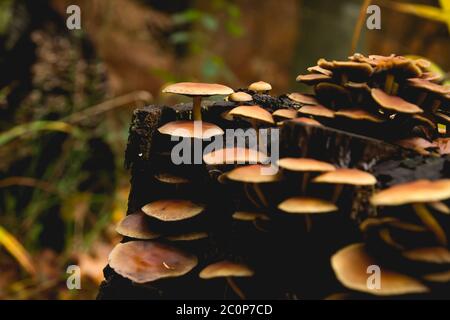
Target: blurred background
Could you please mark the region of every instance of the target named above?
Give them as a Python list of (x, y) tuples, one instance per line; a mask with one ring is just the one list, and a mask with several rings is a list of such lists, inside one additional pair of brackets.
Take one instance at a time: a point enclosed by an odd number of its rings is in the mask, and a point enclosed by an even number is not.
[[(450, 0), (371, 1), (381, 7), (381, 30), (366, 30), (365, 19), (359, 29), (358, 22), (364, 0), (236, 0), (232, 1), (218, 0), (0, 0), (0, 299), (95, 299), (109, 251), (121, 239), (114, 233), (114, 225), (125, 215), (129, 188), (129, 175), (124, 165), (124, 152), (127, 141), (128, 127), (134, 108), (150, 103), (169, 104), (179, 101), (177, 97), (161, 96), (160, 91), (165, 84), (178, 81), (199, 81), (223, 83), (235, 88), (244, 87), (253, 81), (264, 80), (272, 84), (275, 94), (306, 90), (295, 82), (295, 77), (322, 57), (333, 59), (346, 58), (356, 43), (356, 51), (366, 54), (412, 54), (427, 57), (445, 70), (450, 70)], [(81, 7), (81, 30), (68, 30), (66, 26), (66, 8), (73, 3)], [(81, 290), (68, 290), (66, 267), (72, 264), (81, 266)]]

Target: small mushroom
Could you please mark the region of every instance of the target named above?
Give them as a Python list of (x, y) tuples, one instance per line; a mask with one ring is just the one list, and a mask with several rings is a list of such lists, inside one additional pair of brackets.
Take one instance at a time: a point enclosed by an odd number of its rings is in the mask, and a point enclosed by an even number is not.
[(327, 118), (334, 118), (334, 112), (331, 110), (321, 105), (305, 105), (298, 110), (299, 113), (318, 117)]
[(331, 77), (333, 76), (333, 72), (332, 71), (321, 67), (317, 65), (315, 66), (314, 66), (307, 68), (307, 71), (312, 73), (321, 74)]
[(419, 98), (419, 103), (422, 103), (425, 99), (427, 95), (431, 95), (434, 97), (434, 101), (431, 107), (431, 110), (434, 114), (438, 110), (442, 103), (442, 101), (446, 99), (446, 95), (450, 93), (450, 86), (442, 86), (438, 84), (419, 78), (408, 79), (408, 84), (412, 87), (422, 90), (423, 94)]
[(432, 181), (426, 180), (419, 180), (407, 183), (399, 184), (379, 192), (372, 196), (370, 200), (371, 203), (376, 206), (397, 206), (409, 204), (411, 205), (419, 218), (428, 229), (433, 232), (438, 243), (444, 246), (447, 244), (447, 237), (445, 232), (434, 217), (429, 211), (425, 204), (430, 202), (441, 201), (450, 198), (450, 179), (443, 179), (441, 180)]
[(240, 103), (245, 102), (249, 102), (253, 100), (253, 97), (249, 94), (245, 92), (239, 91), (240, 92), (235, 92), (228, 96), (228, 101)]
[(392, 96), (387, 94), (383, 91), (375, 88), (371, 90), (371, 94), (374, 100), (383, 108), (396, 113), (404, 113), (409, 114), (422, 113), (423, 111), (421, 108), (414, 104), (408, 102), (397, 96)]
[(351, 95), (349, 91), (344, 87), (340, 85), (332, 83), (322, 82), (315, 86), (315, 92), (318, 100), (330, 107), (330, 108), (335, 109), (340, 106), (345, 106), (351, 104)]
[(205, 207), (204, 205), (196, 204), (189, 200), (171, 199), (166, 199), (162, 200), (157, 200), (146, 205), (142, 207), (142, 211), (149, 216), (165, 222), (179, 221), (191, 218), (198, 215), (204, 211)]
[(318, 183), (336, 184), (335, 190), (332, 199), (333, 202), (337, 202), (338, 199), (344, 185), (363, 186), (371, 186), (375, 185), (377, 181), (375, 177), (371, 174), (367, 172), (356, 169), (346, 169), (342, 168), (334, 171), (330, 171), (323, 174), (313, 179), (313, 182)]
[(154, 175), (155, 179), (161, 182), (161, 183), (178, 185), (182, 184), (186, 184), (190, 182), (187, 178), (182, 177), (173, 175), (174, 174), (166, 173), (159, 173)]
[(209, 165), (217, 165), (240, 164), (250, 164), (265, 163), (268, 159), (266, 155), (256, 150), (252, 149), (237, 147), (231, 148), (226, 148), (213, 151), (204, 155), (203, 158), (204, 162)]
[(135, 239), (144, 240), (150, 240), (158, 238), (161, 236), (159, 233), (154, 231), (150, 226), (147, 216), (141, 212), (139, 212), (128, 215), (120, 221), (116, 228), (116, 232), (123, 236)]
[(232, 278), (235, 277), (251, 277), (254, 275), (254, 271), (245, 265), (232, 262), (228, 261), (221, 261), (212, 264), (206, 267), (200, 272), (199, 277), (202, 279), (223, 278), (224, 277), (229, 285), (236, 294), (243, 300), (245, 300), (245, 295), (237, 285)]
[(278, 109), (272, 113), (273, 118), (278, 120), (279, 121), (287, 120), (296, 118), (297, 116), (297, 110), (289, 109)]
[(426, 149), (433, 149), (438, 148), (436, 144), (427, 140), (423, 138), (417, 137), (412, 137), (414, 138), (403, 139), (395, 142), (395, 145), (396, 144), (404, 148), (413, 150), (417, 152), (422, 155), (428, 155), (431, 153)]
[(377, 123), (381, 123), (384, 122), (384, 119), (377, 115), (375, 115), (363, 109), (342, 109), (335, 112), (334, 115), (337, 116), (359, 121), (363, 120)]
[(332, 79), (332, 77), (322, 74), (314, 74), (301, 75), (297, 76), (296, 81), (299, 82), (309, 85), (315, 85), (322, 82), (327, 81), (331, 81)]
[(297, 118), (291, 120), (294, 122), (310, 125), (317, 126), (323, 126), (320, 122), (314, 119), (305, 117), (301, 117)]
[(255, 106), (239, 106), (231, 110), (228, 114), (234, 117), (240, 117), (250, 122), (255, 130), (257, 129), (259, 123), (262, 123), (271, 125), (275, 124), (274, 120), (271, 114), (266, 110), (259, 106), (253, 105)]
[(192, 270), (197, 264), (197, 257), (183, 252), (170, 246), (150, 241), (130, 241), (130, 242), (118, 244), (112, 251), (109, 256), (109, 264), (112, 269), (120, 275), (131, 280), (136, 283), (142, 284), (165, 278), (182, 276)]
[(315, 97), (311, 95), (304, 94), (298, 93), (291, 93), (286, 96), (289, 98), (289, 99), (300, 104), (301, 105), (318, 105), (319, 103)]
[(401, 274), (395, 271), (382, 267), (380, 275), (381, 277), (380, 282), (381, 286), (378, 288), (372, 288), (367, 285), (368, 274), (367, 271), (370, 265), (381, 265), (367, 253), (364, 244), (359, 243), (352, 244), (340, 250), (331, 257), (331, 264), (337, 278), (344, 286), (350, 289), (375, 295), (382, 296), (392, 296), (410, 294), (426, 293), (430, 290), (419, 281), (409, 276)]
[(163, 89), (162, 93), (167, 93), (178, 94), (188, 96), (193, 98), (193, 112), (195, 121), (202, 121), (201, 108), (201, 102), (203, 97), (207, 97), (217, 95), (229, 95), (233, 93), (233, 89), (223, 85), (217, 84), (201, 83), (184, 82), (180, 83), (176, 83), (168, 86)]
[(271, 89), (272, 91), (272, 87), (269, 83), (262, 81), (257, 81), (259, 82), (255, 82), (249, 85), (248, 90), (253, 91), (258, 93), (262, 93), (267, 94)]
[(208, 123), (199, 121), (174, 121), (166, 124), (157, 129), (162, 134), (173, 136), (188, 138), (205, 139), (209, 139), (215, 136), (223, 135), (224, 131), (219, 127), (213, 124)]

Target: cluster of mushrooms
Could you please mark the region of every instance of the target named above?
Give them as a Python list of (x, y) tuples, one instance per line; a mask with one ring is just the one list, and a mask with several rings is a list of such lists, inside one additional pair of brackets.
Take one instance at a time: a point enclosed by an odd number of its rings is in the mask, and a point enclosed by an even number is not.
[[(228, 218), (238, 223), (252, 223), (257, 231), (270, 232), (267, 226), (278, 217), (291, 216), (303, 222), (303, 230), (307, 234), (313, 230), (313, 217), (339, 214), (344, 219), (350, 219), (349, 214), (341, 211), (340, 206), (351, 207), (354, 195), (363, 190), (371, 195), (369, 205), (375, 207), (378, 214), (363, 221), (359, 226), (365, 242), (349, 245), (331, 256), (331, 266), (339, 282), (350, 290), (377, 295), (423, 294), (435, 288), (428, 283), (450, 283), (450, 254), (447, 241), (450, 210), (444, 201), (450, 200), (450, 180), (427, 181), (421, 180), (376, 192), (377, 179), (371, 173), (355, 168), (343, 168), (321, 160), (302, 157), (287, 157), (279, 159), (276, 164), (279, 169), (269, 175), (268, 155), (249, 147), (234, 147), (211, 151), (203, 156), (203, 164), (221, 173), (214, 177), (222, 188), (241, 186), (239, 193), (244, 200), (233, 205), (233, 211)], [(329, 126), (356, 132), (367, 127), (367, 132), (379, 137), (392, 125), (408, 131), (400, 133), (430, 142), (427, 147), (403, 138), (403, 145), (425, 154), (440, 155), (429, 151), (436, 149), (438, 139), (445, 139), (450, 136), (447, 113), (450, 90), (438, 84), (439, 77), (428, 70), (429, 64), (426, 60), (413, 60), (398, 56), (364, 56), (356, 54), (347, 61), (333, 61), (319, 60), (317, 66), (309, 68), (310, 74), (298, 77), (298, 81), (315, 86), (315, 95), (294, 93), (276, 99), (286, 106), (271, 110), (254, 102), (262, 98), (270, 100), (271, 84), (261, 81), (237, 91), (219, 84), (191, 83), (179, 83), (167, 86), (162, 92), (193, 97), (192, 120), (179, 120), (167, 123), (158, 129), (160, 135), (202, 140), (224, 135), (224, 128), (202, 120), (202, 98), (219, 95), (225, 96), (230, 108), (222, 112), (221, 117), (227, 124), (245, 123), (256, 130), (280, 126), (287, 120), (313, 126)], [(258, 265), (251, 265), (244, 258), (219, 260), (212, 263), (201, 261), (202, 246), (211, 236), (205, 219), (214, 219), (214, 212), (198, 199), (189, 199), (184, 191), (192, 188), (191, 178), (161, 171), (154, 177), (157, 182), (170, 187), (172, 198), (155, 200), (143, 206), (140, 211), (126, 216), (115, 229), (127, 240), (113, 248), (109, 258), (109, 265), (116, 273), (138, 284), (148, 284), (160, 279), (184, 276), (196, 271), (201, 279), (224, 278), (238, 297), (245, 298), (245, 294), (235, 281), (236, 277), (252, 277), (258, 273)], [(372, 265), (381, 267), (381, 288), (372, 289), (367, 287), (367, 268)], [(335, 121), (339, 117), (346, 121)]]

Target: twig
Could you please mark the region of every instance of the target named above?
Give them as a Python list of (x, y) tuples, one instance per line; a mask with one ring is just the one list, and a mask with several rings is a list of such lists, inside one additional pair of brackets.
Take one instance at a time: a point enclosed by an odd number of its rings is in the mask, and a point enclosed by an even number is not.
[(364, 0), (364, 1), (361, 7), (360, 12), (353, 34), (351, 48), (350, 55), (352, 55), (355, 53), (360, 37), (361, 33), (364, 23), (367, 12), (367, 8), (368, 8), (372, 1), (370, 0)]

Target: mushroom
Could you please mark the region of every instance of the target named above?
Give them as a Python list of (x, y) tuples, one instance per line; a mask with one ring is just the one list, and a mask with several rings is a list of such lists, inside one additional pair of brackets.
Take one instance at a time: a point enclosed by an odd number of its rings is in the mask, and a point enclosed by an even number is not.
[(326, 162), (323, 162), (318, 160), (306, 158), (283, 158), (277, 161), (278, 166), (283, 169), (295, 172), (302, 172), (303, 174), (301, 189), (303, 193), (306, 191), (307, 184), (310, 172), (323, 172), (332, 171), (336, 170), (335, 166)]
[(253, 100), (253, 97), (249, 94), (245, 92), (239, 91), (240, 92), (235, 92), (228, 96), (228, 101), (240, 103), (238, 102), (249, 102)]
[(330, 76), (322, 74), (309, 74), (305, 75), (301, 75), (297, 76), (296, 81), (299, 82), (309, 85), (315, 85), (324, 81), (330, 81), (333, 79)]
[(305, 219), (306, 229), (309, 232), (312, 226), (312, 222), (310, 214), (317, 214), (333, 212), (339, 209), (332, 203), (325, 200), (315, 198), (307, 197), (303, 197), (297, 196), (295, 197), (289, 198), (280, 203), (278, 207), (281, 211), (293, 214), (301, 214), (305, 215)]
[(347, 80), (358, 81), (365, 81), (371, 76), (374, 71), (373, 67), (369, 64), (364, 62), (346, 61), (333, 61), (331, 70), (333, 71), (333, 75), (339, 77), (343, 85), (349, 81)]
[(215, 136), (222, 135), (224, 134), (224, 131), (219, 127), (213, 124), (204, 122), (194, 121), (174, 121), (166, 124), (157, 129), (162, 134), (187, 138), (205, 139), (209, 139)]
[(245, 299), (245, 295), (237, 285), (232, 278), (235, 277), (251, 277), (254, 275), (254, 271), (245, 265), (232, 262), (228, 261), (220, 261), (207, 266), (200, 272), (199, 277), (202, 279), (210, 279), (214, 278), (225, 277), (228, 284), (237, 295), (243, 300)]
[(354, 120), (363, 120), (377, 123), (381, 123), (384, 122), (384, 119), (377, 115), (375, 115), (363, 109), (358, 109), (354, 108), (356, 109), (342, 109), (335, 112), (334, 115), (337, 116), (346, 118)]
[(321, 105), (306, 105), (301, 107), (298, 111), (299, 113), (318, 117), (325, 118), (334, 118), (334, 112), (331, 110)]
[(336, 184), (335, 190), (332, 199), (333, 202), (337, 202), (338, 199), (344, 185), (363, 186), (371, 186), (375, 185), (377, 181), (375, 177), (371, 174), (367, 172), (356, 169), (345, 169), (341, 168), (334, 171), (330, 171), (323, 174), (312, 180), (316, 183), (321, 183)]
[(408, 102), (397, 96), (392, 96), (387, 94), (383, 91), (375, 88), (371, 90), (372, 98), (383, 108), (396, 113), (404, 113), (409, 114), (422, 113), (423, 111), (421, 108), (414, 104)]
[(130, 241), (130, 242), (118, 244), (112, 251), (109, 256), (109, 265), (118, 274), (139, 284), (151, 282), (162, 278), (177, 277), (184, 275), (193, 269), (197, 264), (197, 257), (183, 252), (170, 246), (150, 241)]
[(256, 92), (262, 94), (267, 94), (271, 89), (272, 91), (272, 87), (269, 83), (262, 81), (257, 81), (259, 82), (255, 82), (249, 85), (248, 90)]
[(280, 178), (278, 174), (265, 174), (265, 170), (275, 169), (268, 166), (257, 164), (245, 166), (239, 167), (227, 173), (227, 178), (232, 181), (243, 182), (246, 193), (250, 200), (252, 199), (249, 195), (247, 187), (248, 184), (252, 184), (253, 187), (259, 199), (264, 206), (268, 208), (269, 204), (260, 187), (259, 184), (266, 183), (277, 182)]
[(265, 163), (268, 159), (266, 155), (256, 150), (238, 147), (234, 147), (232, 148), (228, 148), (216, 150), (206, 154), (203, 157), (204, 162), (209, 165), (217, 165), (240, 164), (250, 164)]
[(310, 118), (303, 117), (299, 117), (299, 118), (292, 119), (293, 122), (305, 124), (310, 125), (319, 126), (323, 126), (320, 122), (314, 119)]
[(413, 150), (417, 152), (422, 155), (430, 155), (430, 152), (426, 149), (429, 149), (434, 148), (432, 149), (438, 148), (436, 144), (427, 140), (423, 138), (417, 137), (412, 137), (414, 138), (403, 139), (395, 142), (395, 145), (396, 144), (404, 148)]
[(441, 201), (450, 198), (450, 179), (444, 179), (433, 181), (425, 180), (419, 180), (412, 182), (400, 184), (394, 186), (379, 192), (372, 196), (370, 200), (373, 205), (378, 206), (397, 206), (411, 204), (417, 215), (427, 228), (433, 232), (438, 243), (444, 246), (447, 244), (447, 237), (445, 232), (427, 208), (425, 204), (430, 202)]
[(201, 102), (203, 97), (207, 97), (217, 95), (229, 95), (233, 93), (233, 89), (223, 85), (217, 84), (201, 83), (184, 82), (180, 83), (177, 83), (170, 85), (163, 89), (162, 93), (167, 93), (178, 94), (188, 96), (193, 98), (193, 117), (195, 121), (202, 121), (201, 108)]
[(273, 118), (278, 119), (276, 120), (282, 121), (296, 118), (297, 116), (297, 110), (289, 109), (278, 109), (272, 113)]
[(176, 176), (170, 173), (159, 173), (154, 175), (155, 179), (162, 183), (169, 184), (179, 185), (182, 184), (186, 184), (190, 182), (187, 178)]
[(149, 216), (165, 222), (179, 221), (191, 218), (198, 215), (204, 211), (205, 207), (204, 205), (196, 204), (189, 200), (171, 199), (166, 199), (162, 200), (157, 200), (146, 205), (142, 207), (142, 211)]
[(419, 281), (411, 277), (383, 267), (380, 274), (380, 282), (381, 286), (378, 288), (371, 288), (367, 285), (368, 275), (367, 271), (370, 266), (375, 265), (380, 265), (377, 261), (372, 258), (367, 252), (363, 243), (352, 244), (340, 250), (331, 257), (331, 264), (337, 278), (344, 286), (350, 289), (375, 295), (382, 296), (387, 296), (411, 294), (425, 293), (429, 291), (427, 287)]
[(300, 104), (301, 105), (318, 105), (319, 103), (315, 97), (311, 95), (304, 94), (298, 93), (291, 93), (286, 96), (289, 98), (289, 99)]
[(150, 226), (147, 216), (141, 212), (138, 212), (128, 215), (119, 222), (116, 228), (116, 232), (123, 236), (136, 239), (143, 240), (150, 240), (155, 239), (160, 237), (160, 234), (154, 231)]
[(331, 77), (333, 76), (333, 72), (327, 69), (321, 67), (317, 65), (315, 66), (314, 66), (307, 68), (307, 71), (312, 73), (321, 74)]
[(351, 104), (351, 95), (349, 91), (344, 87), (340, 85), (332, 83), (322, 82), (315, 86), (315, 92), (318, 100), (325, 104), (335, 110), (338, 106), (345, 106)]
[(412, 87), (420, 89), (424, 92), (420, 95), (418, 104), (423, 103), (427, 95), (430, 94), (434, 96), (434, 101), (431, 110), (434, 114), (438, 110), (441, 105), (443, 99), (445, 101), (445, 96), (450, 93), (450, 86), (442, 86), (438, 84), (423, 79), (417, 78), (408, 79), (408, 84)]
[(236, 211), (232, 216), (233, 219), (240, 221), (248, 221), (263, 220), (267, 221), (270, 220), (268, 216), (266, 214), (254, 212), (242, 211)]
[(424, 248), (416, 248), (412, 249), (402, 252), (402, 256), (410, 260), (418, 262), (422, 262), (436, 264), (450, 264), (450, 252), (447, 248), (441, 247), (426, 247)]
[(176, 242), (177, 241), (192, 241), (201, 240), (207, 238), (208, 238), (208, 233), (204, 232), (191, 232), (189, 233), (185, 233), (167, 236), (166, 237), (167, 240)]

